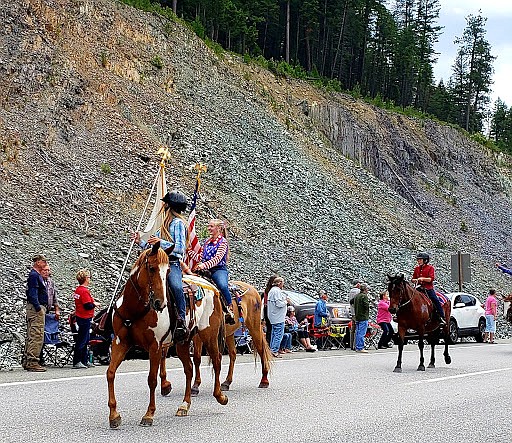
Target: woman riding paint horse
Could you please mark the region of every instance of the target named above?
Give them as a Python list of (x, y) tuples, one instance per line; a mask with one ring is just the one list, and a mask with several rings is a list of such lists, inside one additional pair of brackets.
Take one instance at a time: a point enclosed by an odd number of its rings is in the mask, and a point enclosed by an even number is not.
[(227, 233), (225, 225), (223, 221), (218, 219), (211, 219), (208, 224), (207, 229), (210, 235), (197, 254), (192, 250), (187, 251), (188, 255), (194, 260), (199, 262), (193, 270), (210, 271), (212, 279), (224, 298), (226, 302), (228, 312), (226, 316), (226, 323), (231, 324), (235, 324), (235, 318), (232, 305), (232, 297), (228, 285), (229, 275), (227, 267), (227, 263), (229, 255), (229, 247), (227, 239)]
[(185, 324), (186, 308), (185, 298), (182, 285), (182, 273), (180, 261), (183, 257), (186, 247), (186, 240), (187, 236), (186, 221), (181, 213), (186, 209), (188, 201), (185, 195), (179, 191), (175, 190), (169, 192), (161, 199), (164, 203), (165, 218), (163, 224), (157, 232), (158, 235), (150, 237), (147, 241), (141, 240), (140, 233), (138, 232), (132, 234), (132, 239), (143, 248), (154, 245), (160, 241), (160, 246), (167, 254), (169, 258), (169, 272), (167, 276), (167, 280), (175, 301), (178, 314), (177, 322), (174, 336), (176, 341), (181, 341), (186, 340), (190, 332)]

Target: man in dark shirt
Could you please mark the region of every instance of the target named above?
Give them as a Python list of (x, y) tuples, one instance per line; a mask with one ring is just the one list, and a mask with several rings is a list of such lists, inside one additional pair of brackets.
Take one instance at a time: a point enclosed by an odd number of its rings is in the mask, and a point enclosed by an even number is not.
[(44, 372), (47, 370), (39, 364), (40, 353), (43, 345), (44, 335), (44, 324), (48, 301), (48, 296), (46, 286), (40, 273), (47, 263), (47, 259), (44, 255), (38, 254), (33, 257), (33, 267), (30, 272), (27, 281), (27, 286), (26, 290), (27, 302), (26, 312), (27, 328), (25, 351), (23, 362), (23, 366), (25, 370), (33, 372)]
[(363, 353), (367, 353), (368, 351), (364, 349), (364, 337), (367, 331), (369, 316), (369, 303), (368, 294), (369, 288), (367, 284), (363, 283), (360, 286), (360, 293), (354, 297), (354, 306), (356, 323), (355, 346), (356, 352)]

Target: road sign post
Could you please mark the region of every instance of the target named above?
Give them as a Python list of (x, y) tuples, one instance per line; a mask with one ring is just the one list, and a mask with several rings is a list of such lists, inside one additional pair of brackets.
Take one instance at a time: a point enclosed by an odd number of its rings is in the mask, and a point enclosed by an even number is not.
[(459, 292), (461, 292), (463, 283), (467, 283), (471, 282), (471, 275), (470, 254), (462, 254), (460, 251), (456, 254), (451, 254), (451, 278), (452, 282), (457, 282), (459, 286)]

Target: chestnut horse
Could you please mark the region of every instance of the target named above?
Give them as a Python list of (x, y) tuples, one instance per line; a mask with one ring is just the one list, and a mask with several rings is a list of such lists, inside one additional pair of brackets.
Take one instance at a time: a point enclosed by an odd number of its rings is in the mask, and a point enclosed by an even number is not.
[[(262, 302), (261, 297), (256, 289), (251, 285), (241, 281), (231, 281), (229, 286), (233, 285), (237, 287), (242, 291), (240, 304), (242, 308), (242, 313), (244, 324), (248, 329), (257, 352), (253, 353), (255, 362), (258, 354), (260, 356), (262, 371), (262, 377), (259, 385), (260, 389), (269, 387), (268, 375), (271, 364), (271, 351), (267, 342), (262, 328), (261, 319)], [(223, 391), (228, 391), (233, 380), (233, 375), (236, 358), (236, 349), (234, 335), (236, 330), (241, 326), (237, 303), (233, 303), (233, 309), (235, 316), (237, 322), (233, 325), (226, 325), (226, 343), (228, 347), (230, 362), (228, 373), (226, 378), (221, 387)], [(192, 387), (192, 394), (197, 396), (201, 382), (200, 368), (202, 345), (200, 338), (194, 341), (194, 355), (195, 377), (194, 384)]]
[[(148, 380), (150, 399), (148, 408), (140, 423), (143, 426), (152, 426), (156, 408), (155, 401), (155, 391), (162, 352), (172, 343), (173, 333), (176, 318), (175, 309), (171, 309), (167, 289), (168, 258), (157, 242), (151, 249), (143, 251), (133, 266), (128, 280), (112, 311), (112, 324), (114, 336), (112, 342), (111, 361), (107, 371), (107, 378), (109, 398), (108, 403), (110, 409), (109, 420), (110, 428), (118, 428), (121, 423), (121, 417), (117, 410), (117, 403), (114, 391), (114, 383), (116, 371), (130, 348), (135, 345), (139, 346), (148, 351), (150, 366)], [(220, 389), (220, 377), (221, 355), (220, 350), (223, 346), (224, 328), (224, 319), (219, 298), (211, 291), (204, 291), (204, 296), (197, 304), (191, 323), (193, 331), (199, 330), (211, 355), (216, 377), (214, 396), (220, 404), (227, 404), (227, 398)], [(191, 385), (193, 370), (189, 352), (189, 341), (176, 345), (178, 355), (183, 365), (187, 380), (183, 402), (176, 413), (177, 416), (187, 415), (191, 401)], [(217, 337), (222, 337), (220, 345)]]
[(429, 368), (435, 368), (435, 344), (437, 344), (441, 335), (444, 339), (445, 346), (444, 357), (446, 364), (451, 364), (451, 358), (448, 350), (449, 336), (449, 324), (451, 312), (451, 304), (449, 300), (443, 305), (443, 308), (447, 324), (441, 331), (439, 319), (432, 315), (435, 310), (432, 302), (425, 293), (419, 291), (414, 288), (404, 279), (404, 274), (388, 276), (388, 291), (390, 299), (389, 313), (396, 314), (398, 325), (399, 348), (397, 364), (393, 372), (401, 372), (403, 346), (405, 333), (409, 329), (415, 330), (419, 336), (418, 345), (420, 352), (420, 361), (417, 371), (425, 371), (423, 351), (424, 347), (423, 337), (428, 334), (427, 340), (431, 345), (431, 355)]

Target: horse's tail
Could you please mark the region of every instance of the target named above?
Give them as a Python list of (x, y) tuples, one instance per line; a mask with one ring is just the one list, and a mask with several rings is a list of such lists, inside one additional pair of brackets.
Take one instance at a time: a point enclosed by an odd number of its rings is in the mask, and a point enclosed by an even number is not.
[[(266, 337), (262, 329), (261, 335), (262, 351), (261, 360), (263, 368), (269, 372), (270, 372), (273, 360), (272, 357), (272, 353), (268, 343), (266, 339)], [(256, 364), (257, 355), (257, 352), (253, 352), (255, 361)]]

